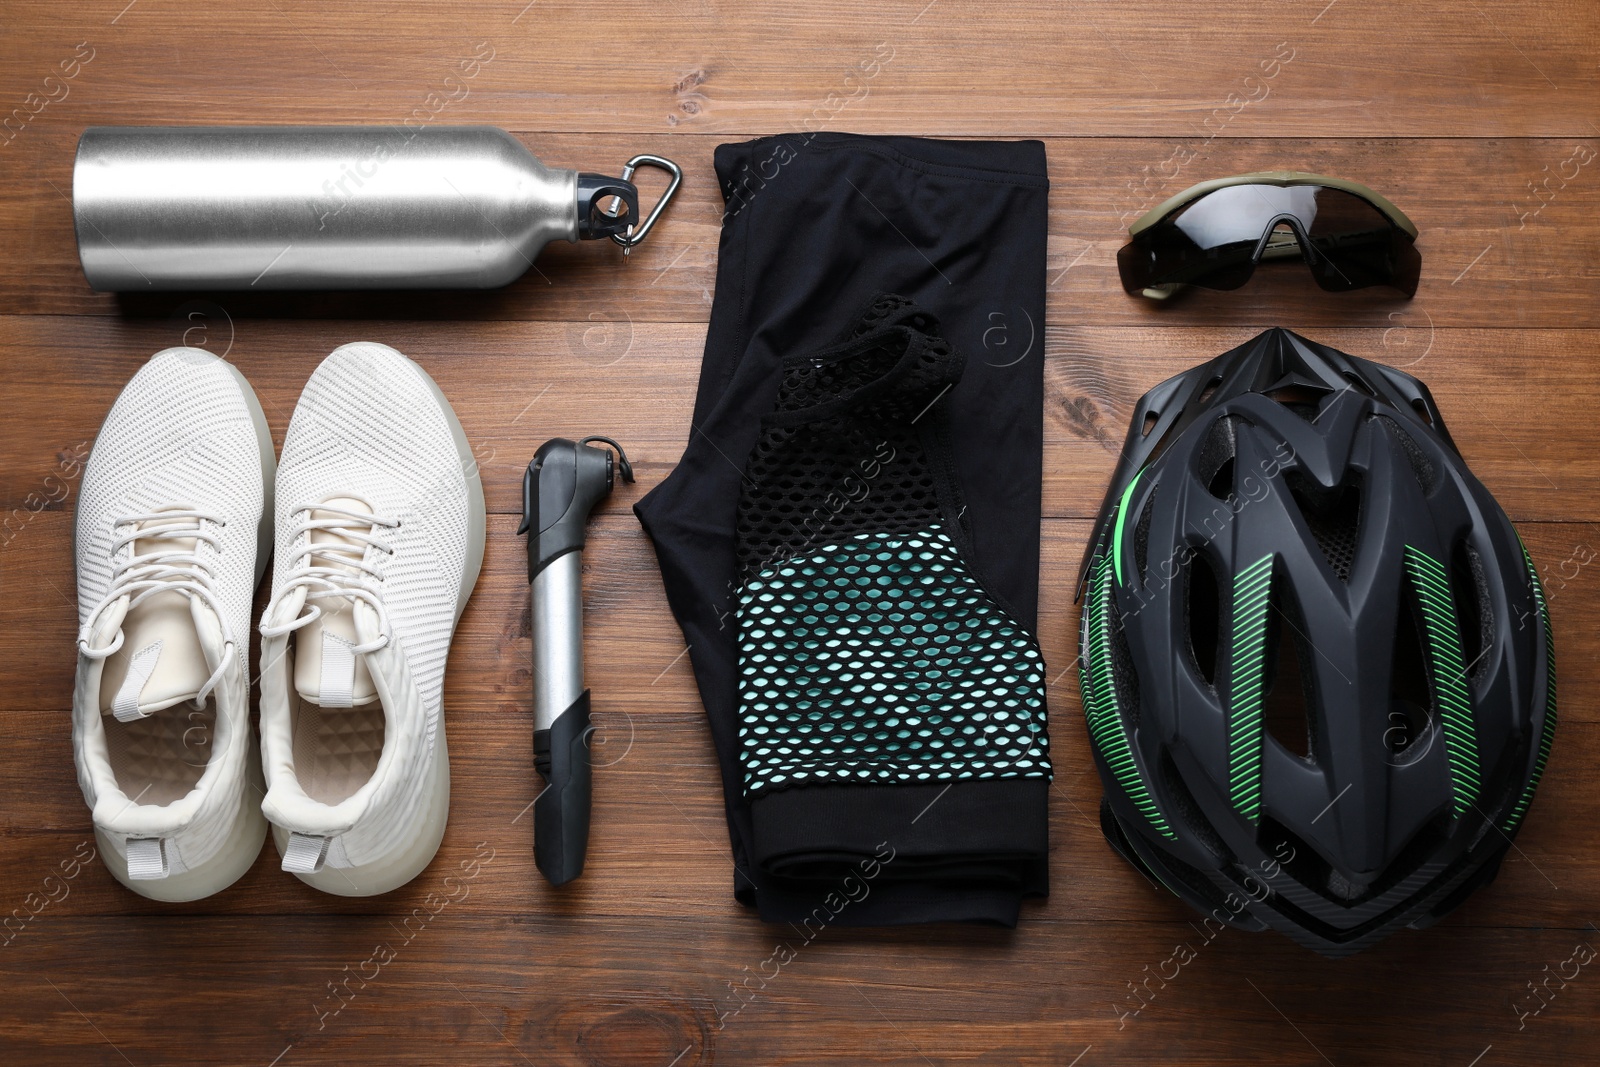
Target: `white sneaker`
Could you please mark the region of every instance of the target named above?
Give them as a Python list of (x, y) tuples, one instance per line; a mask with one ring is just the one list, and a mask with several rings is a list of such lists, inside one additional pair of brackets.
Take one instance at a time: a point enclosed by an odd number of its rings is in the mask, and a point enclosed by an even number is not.
[(259, 809), (262, 786), (249, 723), (248, 638), (252, 596), (265, 566), (274, 460), (271, 436), (252, 388), (232, 365), (200, 349), (172, 348), (154, 355), (125, 386), (99, 431), (84, 472), (74, 531), (80, 626), (74, 697), (74, 750), (80, 785), (90, 808), (101, 855), (116, 879), (144, 897), (170, 901), (196, 900), (226, 888), (246, 871), (260, 852), (266, 826)]
[(262, 620), (261, 730), (267, 794), (263, 804), (286, 870), (325, 892), (349, 896), (382, 894), (411, 880), (427, 866), (440, 845), (448, 813), (449, 771), (441, 702), (443, 677), (453, 630), (478, 577), (485, 545), (485, 505), (476, 465), (463, 429), (436, 384), (419, 366), (386, 345), (356, 342), (330, 353), (308, 381), (287, 431), (277, 474), (276, 549), (271, 600)]

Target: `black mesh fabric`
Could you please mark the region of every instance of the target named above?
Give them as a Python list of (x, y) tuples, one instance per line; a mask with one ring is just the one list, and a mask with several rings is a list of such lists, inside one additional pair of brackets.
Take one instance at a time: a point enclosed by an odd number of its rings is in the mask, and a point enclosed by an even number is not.
[(1406, 454), (1414, 474), (1425, 494), (1431, 493), (1435, 483), (1436, 474), (1433, 463), (1423, 452), (1412, 437), (1392, 419), (1385, 416), (1374, 416), (1387, 431), (1399, 442)]
[(858, 782), (902, 784), (1048, 776), (1043, 664), (1036, 640), (991, 596), (963, 558), (959, 516), (963, 511), (944, 451), (945, 396), (962, 375), (963, 361), (937, 332), (937, 321), (901, 297), (879, 296), (839, 344), (786, 362), (774, 410), (765, 420), (742, 483), (738, 517), (741, 758), (747, 793), (819, 783)]
[(961, 366), (947, 341), (912, 324), (934, 329), (933, 316), (915, 310), (903, 297), (881, 296), (837, 346), (786, 364), (774, 412), (765, 421), (743, 481), (737, 524), (737, 552), (741, 573), (775, 557), (796, 555), (809, 545), (864, 532), (910, 532), (928, 528), (939, 518), (934, 479), (918, 437), (918, 419), (960, 377)]
[(1297, 472), (1288, 472), (1285, 480), (1308, 528), (1327, 561), (1342, 581), (1349, 581), (1359, 534), (1361, 484), (1359, 476), (1352, 476), (1350, 480), (1332, 490), (1322, 489)]

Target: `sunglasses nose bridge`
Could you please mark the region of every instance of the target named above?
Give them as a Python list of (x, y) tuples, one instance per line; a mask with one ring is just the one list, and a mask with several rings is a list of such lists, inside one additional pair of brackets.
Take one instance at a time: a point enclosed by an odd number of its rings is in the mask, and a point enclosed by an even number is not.
[[(1302, 220), (1294, 213), (1285, 211), (1278, 214), (1266, 223), (1252, 257), (1254, 262), (1259, 262), (1264, 258), (1289, 258), (1296, 255), (1302, 256), (1309, 262), (1317, 256)], [(1278, 232), (1279, 224), (1288, 224), (1293, 240), (1284, 240)]]

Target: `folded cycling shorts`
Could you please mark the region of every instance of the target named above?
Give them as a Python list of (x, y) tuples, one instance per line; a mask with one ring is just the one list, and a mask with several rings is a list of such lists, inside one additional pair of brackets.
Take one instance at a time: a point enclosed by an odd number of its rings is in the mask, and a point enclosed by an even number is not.
[(717, 148), (715, 163), (726, 203), (714, 300), (689, 442), (677, 468), (635, 507), (656, 548), (671, 608), (684, 633), (721, 766), (739, 898), (776, 923), (871, 925), (942, 921), (1016, 923), (1021, 899), (1047, 892), (1049, 755), (1044, 667), (1036, 639), (1041, 474), (1044, 262), (1048, 181), (1041, 142), (946, 141), (796, 133)]

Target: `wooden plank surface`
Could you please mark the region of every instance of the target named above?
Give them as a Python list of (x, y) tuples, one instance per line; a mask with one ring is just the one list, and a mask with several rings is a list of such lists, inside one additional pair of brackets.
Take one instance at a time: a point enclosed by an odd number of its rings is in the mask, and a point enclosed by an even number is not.
[[(1600, 163), (1570, 163), (1600, 149), (1599, 7), (1577, 0), (1388, 5), (1342, 0), (1220, 0), (1216, 3), (775, 5), (378, 2), (358, 5), (266, 0), (200, 7), (170, 0), (0, 1), (0, 112), (51, 93), (0, 146), (0, 627), (0, 913), (0, 1059), (23, 1064), (782, 1064), (1561, 1065), (1593, 1062), (1600, 994), (1573, 952), (1600, 940), (1600, 712), (1600, 583), (1591, 560), (1600, 544), (1600, 265)], [(1026, 907), (1019, 929), (829, 930), (807, 943), (734, 903), (718, 773), (679, 635), (630, 504), (670, 471), (684, 445), (714, 279), (720, 204), (709, 161), (716, 143), (799, 128), (1045, 139), (1052, 174), (1047, 324), (1037, 342), (1047, 381), (1041, 639), (1052, 678), (1051, 898)], [(1273, 324), (1425, 378), (1471, 465), (1518, 523), (1548, 584), (1560, 658), (1563, 725), (1543, 788), (1498, 880), (1432, 931), (1404, 932), (1353, 960), (1325, 962), (1277, 937), (1207, 933), (1104, 846), (1076, 688), (1072, 579), (1134, 403), (1145, 389)], [(204, 902), (162, 906), (127, 893), (89, 855), (93, 832), (73, 775), (69, 718), (76, 607), (70, 546), (75, 467), (122, 384), (154, 350), (188, 342), (228, 356), (255, 385), (280, 442), (301, 383), (329, 349), (356, 338), (389, 342), (425, 364), (453, 401), (478, 455), (491, 512), (486, 569), (453, 646), (445, 697), (453, 763), (453, 815), (439, 859), (411, 886), (370, 901), (325, 897), (280, 872), (270, 847), (237, 886)], [(87, 124), (397, 122), (485, 41), (494, 57), (438, 121), (501, 124), (552, 164), (607, 171), (640, 150), (679, 159), (687, 174), (682, 200), (627, 263), (610, 246), (552, 247), (523, 280), (492, 294), (94, 294), (78, 271), (68, 199), (75, 139)], [(1194, 180), (1264, 167), (1297, 167), (1368, 180), (1421, 226), (1424, 278), (1417, 298), (1319, 292), (1301, 270), (1267, 271), (1235, 294), (1200, 293), (1160, 309), (1121, 293), (1113, 262), (1128, 220)], [(525, 549), (514, 533), (521, 467), (545, 437), (594, 431), (597, 411), (627, 443), (640, 477), (596, 514), (585, 571), (588, 663), (602, 739), (588, 873), (559, 893), (536, 875), (527, 807), (533, 796)], [(879, 45), (894, 57), (866, 84), (844, 78)], [(799, 950), (771, 979), (762, 966), (781, 941)]]

